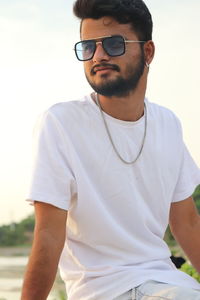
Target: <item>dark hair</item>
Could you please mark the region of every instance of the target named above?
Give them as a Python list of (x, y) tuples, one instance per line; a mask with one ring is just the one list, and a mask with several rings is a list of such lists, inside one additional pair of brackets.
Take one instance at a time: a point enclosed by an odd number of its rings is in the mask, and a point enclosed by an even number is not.
[(153, 25), (152, 18), (148, 8), (142, 0), (76, 0), (74, 7), (74, 14), (83, 21), (83, 20), (87, 18), (98, 19), (105, 16), (110, 16), (112, 17), (121, 24), (131, 24), (132, 29), (137, 33), (139, 39), (147, 41), (152, 39), (152, 35)]

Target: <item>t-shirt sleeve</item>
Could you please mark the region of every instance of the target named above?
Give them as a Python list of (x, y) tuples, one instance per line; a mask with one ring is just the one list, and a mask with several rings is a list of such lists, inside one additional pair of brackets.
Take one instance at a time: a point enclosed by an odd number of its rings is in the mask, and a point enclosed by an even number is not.
[(33, 168), (32, 170), (30, 186), (26, 200), (32, 203), (36, 201), (44, 202), (65, 210), (69, 210), (72, 198), (76, 193), (76, 184), (69, 158), (70, 154), (69, 143), (67, 143), (66, 136), (60, 123), (51, 111), (46, 111), (39, 119), (34, 130), (33, 157)]
[(183, 153), (182, 158), (179, 175), (174, 194), (172, 202), (176, 202), (181, 201), (186, 199), (192, 195), (195, 189), (200, 183), (200, 170), (194, 161), (184, 143), (183, 145)]

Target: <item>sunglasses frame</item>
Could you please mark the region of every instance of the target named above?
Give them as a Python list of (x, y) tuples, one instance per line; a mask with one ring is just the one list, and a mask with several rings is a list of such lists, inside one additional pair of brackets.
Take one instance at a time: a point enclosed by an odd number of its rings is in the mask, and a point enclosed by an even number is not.
[[(94, 56), (96, 51), (97, 45), (98, 43), (102, 44), (102, 46), (107, 55), (109, 55), (111, 57), (115, 57), (124, 55), (126, 51), (126, 43), (146, 43), (146, 41), (132, 40), (126, 40), (123, 36), (119, 35), (115, 35), (111, 36), (99, 37), (95, 39), (93, 39), (83, 40), (76, 43), (74, 49), (76, 56), (79, 61), (87, 61), (91, 60)], [(115, 37), (119, 37), (123, 40), (124, 44), (124, 49), (122, 53), (118, 55), (110, 55), (105, 48), (104, 43), (105, 40), (112, 38), (114, 38)], [(87, 42), (85, 41), (90, 41), (95, 43), (95, 46), (94, 51), (91, 57), (87, 59), (80, 59), (77, 53), (78, 52), (77, 47), (77, 45), (82, 43), (83, 42)]]

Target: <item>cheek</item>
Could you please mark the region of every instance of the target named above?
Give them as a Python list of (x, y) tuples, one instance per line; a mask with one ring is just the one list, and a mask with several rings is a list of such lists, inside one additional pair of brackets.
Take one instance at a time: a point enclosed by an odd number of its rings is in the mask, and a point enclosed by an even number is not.
[(88, 61), (89, 62), (84, 62), (84, 63), (83, 67), (84, 65), (84, 70), (87, 75), (90, 75), (91, 70), (92, 66), (90, 62)]

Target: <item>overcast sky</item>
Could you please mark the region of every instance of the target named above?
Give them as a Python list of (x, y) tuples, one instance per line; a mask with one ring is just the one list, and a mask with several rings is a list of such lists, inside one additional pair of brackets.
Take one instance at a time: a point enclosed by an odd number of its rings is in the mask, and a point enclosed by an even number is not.
[[(79, 39), (79, 21), (72, 15), (72, 6), (74, 1), (70, 0), (60, 1), (40, 0), (0, 0), (0, 99), (1, 103), (0, 116), (0, 136), (1, 140), (0, 155), (0, 199), (1, 203), (0, 218), (0, 224), (19, 220), (33, 212), (33, 208), (24, 201), (28, 184), (31, 162), (32, 131), (38, 115), (54, 103), (76, 99), (91, 91), (84, 77), (82, 64), (76, 60), (73, 50), (74, 45)], [(185, 141), (196, 162), (200, 167), (200, 143), (199, 139), (200, 119), (200, 98), (199, 94), (200, 80), (199, 72), (200, 66), (199, 54), (200, 48), (199, 30), (200, 26), (200, 0), (181, 0), (177, 1), (147, 0), (146, 3), (150, 9), (154, 20), (154, 39), (156, 46), (156, 55), (150, 71), (147, 95), (150, 101), (158, 103), (172, 109), (181, 120), (183, 128)]]

